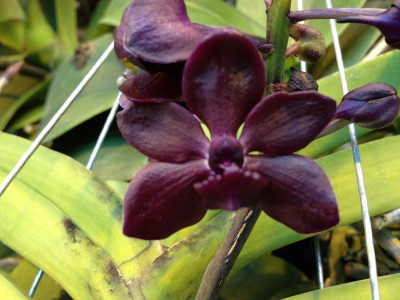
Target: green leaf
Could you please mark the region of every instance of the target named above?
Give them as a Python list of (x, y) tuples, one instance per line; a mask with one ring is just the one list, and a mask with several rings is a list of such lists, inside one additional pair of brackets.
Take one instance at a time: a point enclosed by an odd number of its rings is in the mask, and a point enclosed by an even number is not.
[[(61, 210), (79, 227), (98, 245), (108, 253), (118, 262), (124, 261), (135, 255), (138, 251), (142, 250), (142, 245), (148, 246), (146, 242), (136, 242), (122, 235), (122, 199), (83, 166), (69, 157), (48, 149), (41, 147), (19, 174), (19, 185), (23, 185), (39, 194)], [(3, 155), (0, 159), (0, 170), (7, 172), (11, 169), (29, 146), (30, 142), (5, 133), (0, 133), (0, 151)], [(118, 243), (121, 247), (115, 247)]]
[(74, 0), (56, 0), (55, 2), (57, 22), (57, 34), (61, 44), (61, 49), (63, 53), (60, 55), (63, 57), (70, 55), (73, 53), (77, 44), (77, 36), (78, 38), (77, 29), (76, 2)]
[[(123, 66), (112, 52), (104, 63), (93, 77), (85, 88), (76, 99), (70, 108), (55, 127), (46, 139), (46, 141), (52, 140), (85, 121), (111, 108), (118, 94), (118, 87), (116, 81), (119, 76), (123, 74), (124, 70)], [(111, 35), (106, 35), (94, 41), (92, 45), (95, 50), (94, 56), (88, 59), (86, 65), (78, 71), (70, 58), (64, 60), (57, 70), (49, 90), (46, 100), (44, 115), (41, 124), (41, 129), (45, 126), (80, 82), (111, 42), (113, 38)]]
[[(104, 15), (105, 15), (110, 4), (113, 0), (101, 0), (98, 4), (88, 25), (86, 29), (85, 35), (83, 39), (85, 41), (87, 41), (97, 37), (103, 33), (103, 29), (109, 27), (102, 24), (102, 19)], [(118, 26), (121, 18), (120, 18), (118, 22), (119, 23), (113, 26)], [(121, 7), (123, 6), (122, 4)]]
[(250, 19), (228, 4), (220, 0), (187, 0), (185, 1), (189, 17), (192, 22), (204, 24), (210, 26), (230, 26), (235, 27), (248, 34), (264, 38), (265, 36), (265, 23), (262, 27), (254, 21)]
[(4, 130), (4, 129), (20, 107), (32, 100), (39, 94), (46, 90), (50, 83), (51, 77), (46, 78), (40, 82), (35, 78), (21, 75), (18, 75), (6, 86), (0, 95), (0, 130)]
[[(346, 300), (349, 299), (372, 299), (370, 280), (361, 280), (359, 281), (342, 284), (324, 289), (311, 292), (284, 299), (299, 300), (316, 300), (323, 299), (327, 300), (340, 299)], [(397, 300), (400, 293), (400, 274), (392, 274), (394, 275), (382, 276), (378, 278), (380, 294), (381, 299), (390, 300)]]
[[(160, 251), (156, 245), (149, 247), (147, 241), (130, 239), (122, 235), (122, 199), (81, 165), (68, 157), (45, 148), (40, 147), (25, 166), (1, 198), (0, 213), (0, 239), (16, 251), (39, 267), (43, 268), (54, 279), (65, 287), (72, 296), (84, 299), (101, 298), (107, 299), (112, 296), (122, 299), (129, 299), (124, 276), (128, 279), (141, 269), (137, 267), (128, 269), (125, 274), (120, 273), (117, 266), (129, 260), (145, 249), (150, 249), (140, 258), (144, 265), (159, 255)], [(29, 146), (29, 141), (1, 132), (0, 137), (0, 176), (2, 180)]]
[(22, 51), (25, 45), (25, 25), (24, 27), (25, 14), (18, 0), (0, 0), (0, 43), (14, 50), (18, 51)]
[[(109, 133), (102, 145), (91, 170), (102, 180), (112, 180), (129, 181), (137, 171), (148, 163), (148, 158), (127, 143), (120, 134), (118, 131), (113, 133)], [(94, 141), (85, 145), (80, 145), (80, 148), (68, 154), (85, 165), (87, 163), (95, 145), (95, 141)]]
[[(361, 61), (373, 45), (374, 45), (381, 35), (377, 29), (371, 26), (365, 26), (357, 24), (350, 25), (343, 34), (340, 42), (343, 54), (343, 61), (346, 68), (351, 66)], [(311, 67), (312, 73), (315, 78), (319, 78), (323, 75), (330, 74), (337, 71), (336, 57), (334, 47), (329, 47), (323, 59)]]
[(106, 24), (114, 26), (118, 26), (120, 23), (123, 13), (125, 9), (131, 1), (132, 0), (112, 0), (105, 11), (103, 16), (99, 22), (101, 24)]
[(7, 132), (14, 132), (25, 127), (25, 126), (39, 122), (43, 114), (43, 109), (44, 109), (42, 105), (38, 106), (36, 106), (21, 114), (12, 119), (7, 127)]
[(30, 299), (28, 295), (15, 283), (9, 275), (0, 269), (0, 298), (3, 299), (21, 300), (25, 300)]
[(23, 21), (25, 18), (25, 14), (18, 0), (0, 0), (0, 22), (4, 22), (8, 21), (13, 20)]
[[(220, 0), (185, 0), (188, 14), (192, 22), (204, 24), (210, 26), (231, 26), (239, 29), (246, 33), (260, 37), (265, 37), (265, 24), (259, 24), (254, 20), (249, 18), (242, 13), (231, 6)], [(96, 24), (90, 27), (91, 31), (96, 31), (92, 28), (103, 24), (114, 26), (118, 26), (120, 22), (123, 12), (126, 7), (130, 2), (130, 0), (115, 0), (111, 1), (103, 1), (99, 7)]]
[(47, 21), (41, 8), (39, 0), (30, 0), (28, 8), (28, 19), (26, 23), (26, 27), (27, 51), (36, 51), (49, 44), (55, 42), (55, 34), (53, 30)]
[(266, 7), (264, 2), (262, 1), (246, 0), (237, 0), (236, 3), (236, 9), (261, 27), (265, 28), (267, 19), (266, 16)]
[[(10, 276), (11, 276), (21, 289), (28, 293), (37, 274), (39, 269), (30, 263), (26, 260), (22, 260), (18, 265), (12, 272)], [(63, 288), (58, 284), (46, 273), (44, 273), (36, 290), (33, 299), (37, 300), (46, 299), (60, 299)]]

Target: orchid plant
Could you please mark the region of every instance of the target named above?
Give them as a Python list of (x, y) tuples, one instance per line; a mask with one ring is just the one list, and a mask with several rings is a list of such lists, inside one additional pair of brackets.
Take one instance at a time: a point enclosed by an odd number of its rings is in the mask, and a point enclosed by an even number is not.
[[(122, 112), (118, 113), (118, 125), (122, 134), (130, 144), (154, 161), (135, 174), (125, 195), (123, 232), (126, 236), (150, 240), (166, 238), (177, 231), (200, 221), (208, 209), (236, 210), (240, 208), (258, 206), (271, 217), (301, 233), (313, 233), (326, 230), (338, 224), (339, 218), (336, 199), (326, 174), (316, 163), (305, 157), (292, 154), (306, 146), (326, 129), (330, 133), (338, 128), (341, 118), (369, 128), (380, 128), (389, 125), (398, 116), (400, 100), (394, 87), (378, 83), (373, 83), (347, 94), (336, 112), (336, 101), (313, 90), (288, 91), (279, 79), (282, 77), (277, 69), (268, 91), (262, 53), (269, 68), (268, 57), (282, 50), (274, 45), (274, 39), (265, 42), (255, 41), (232, 28), (212, 28), (193, 23), (188, 18), (183, 0), (169, 0), (161, 6), (153, 1), (133, 0), (125, 11), (115, 38), (115, 49), (118, 57), (145, 69), (144, 73), (132, 76), (120, 87)], [(287, 28), (296, 42), (286, 50), (286, 58), (294, 55), (309, 62), (318, 62), (325, 53), (324, 37), (316, 30), (300, 23)], [(400, 5), (398, 0), (390, 9), (379, 13), (369, 10), (366, 17), (359, 10), (356, 16), (340, 18), (340, 22), (358, 22), (379, 27), (392, 47), (396, 47), (399, 37), (392, 24), (398, 19)], [(307, 14), (302, 10), (300, 19), (294, 11), (288, 17), (291, 22), (317, 17), (319, 12), (311, 11)], [(208, 127), (210, 134), (209, 140), (201, 128), (201, 123)], [(266, 11), (270, 13), (272, 3), (266, 1)], [(276, 58), (274, 63), (282, 65), (283, 61)], [(275, 92), (277, 84), (284, 92)], [(336, 115), (337, 121), (328, 126)], [(343, 8), (340, 16), (348, 12)], [(328, 9), (324, 15), (331, 17)], [(184, 106), (172, 101), (182, 101)], [(242, 133), (237, 132), (242, 124)]]
[[(232, 6), (221, 0), (124, 0), (126, 7), (124, 11), (120, 0), (102, 2), (95, 15), (101, 26), (89, 26), (88, 33), (102, 36), (94, 44), (95, 54), (86, 54), (90, 65), (111, 36), (101, 35), (110, 24), (116, 27), (113, 37), (116, 56), (106, 61), (107, 69), (98, 75), (97, 89), (89, 85), (90, 109), (76, 101), (74, 116), (66, 115), (63, 132), (56, 127), (51, 140), (72, 128), (80, 112), (98, 113), (103, 98), (112, 98), (102, 83), (114, 73), (122, 74), (122, 63), (128, 69), (118, 90), (122, 93), (114, 134), (123, 135), (125, 148), (112, 147), (114, 159), (105, 161), (106, 169), (122, 169), (137, 163), (126, 177), (104, 177), (98, 168), (90, 172), (73, 159), (42, 146), (0, 200), (0, 240), (44, 271), (75, 299), (191, 299), (282, 298), (303, 290), (288, 291), (288, 285), (295, 287), (297, 282), (286, 281), (285, 289), (274, 287), (277, 273), (270, 277), (271, 284), (256, 284), (262, 260), (269, 266), (284, 266), (288, 273), (299, 274), (295, 268), (266, 253), (308, 237), (361, 219), (350, 151), (345, 150), (331, 155), (345, 140), (344, 127), (351, 123), (357, 124), (360, 136), (372, 132), (396, 132), (400, 101), (397, 90), (400, 86), (396, 73), (399, 64), (400, 0), (391, 1), (379, 8), (361, 8), (366, 1), (360, 0), (357, 8), (312, 9), (297, 11), (291, 0), (237, 0)], [(330, 76), (324, 61), (332, 54), (327, 31), (313, 25), (316, 19), (337, 19), (338, 23), (359, 23), (364, 30), (377, 30), (391, 48), (389, 53), (348, 69), (351, 91), (344, 96), (339, 93), (337, 73)], [(396, 137), (361, 145), (367, 188), (372, 214), (380, 214), (398, 207), (400, 173), (394, 169), (400, 162), (396, 155), (400, 142)], [(1, 173), (9, 170), (30, 142), (2, 132), (0, 148), (4, 158), (0, 158)], [(11, 275), (0, 270), (0, 298), (29, 299), (15, 278), (28, 273), (22, 263)], [(56, 72), (46, 104), (50, 106), (56, 94), (62, 94), (64, 85), (70, 83), (69, 58)], [(369, 294), (369, 287), (360, 283), (353, 286), (323, 291), (319, 297), (344, 298), (343, 293)], [(245, 4), (258, 7), (266, 22), (258, 32), (245, 24), (253, 22), (251, 14), (244, 9)], [(382, 293), (396, 294), (399, 276), (382, 278)], [(309, 63), (310, 73), (297, 70), (300, 59)], [(193, 14), (199, 7), (210, 16), (202, 19)], [(231, 11), (234, 17), (218, 21)], [(307, 293), (304, 298), (315, 299), (315, 294)], [(45, 299), (39, 286), (37, 297)], [(304, 291), (312, 290), (315, 286), (307, 286)], [(113, 81), (112, 92), (118, 94)], [(257, 298), (257, 289), (264, 291)]]

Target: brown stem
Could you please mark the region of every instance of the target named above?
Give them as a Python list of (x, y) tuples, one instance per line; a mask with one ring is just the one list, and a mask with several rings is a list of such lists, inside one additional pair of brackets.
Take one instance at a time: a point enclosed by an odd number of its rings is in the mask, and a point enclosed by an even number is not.
[(381, 13), (385, 11), (385, 9), (369, 8), (328, 8), (324, 9), (318, 9), (297, 11), (293, 11), (288, 14), (288, 17), (291, 23), (294, 23), (306, 20), (315, 19), (337, 19), (343, 17), (365, 15), (375, 15)]
[(4, 88), (5, 84), (6, 86), (10, 80), (19, 73), (24, 63), (23, 61), (18, 61), (14, 63), (13, 63), (7, 67), (5, 71), (1, 74), (0, 79), (0, 91)]
[(208, 265), (206, 270), (203, 276), (202, 281), (196, 296), (195, 300), (202, 300), (206, 299), (209, 300), (216, 299), (220, 290), (242, 249), (256, 222), (260, 214), (261, 210), (258, 206), (254, 208), (243, 208), (238, 210), (229, 231), (222, 244)]

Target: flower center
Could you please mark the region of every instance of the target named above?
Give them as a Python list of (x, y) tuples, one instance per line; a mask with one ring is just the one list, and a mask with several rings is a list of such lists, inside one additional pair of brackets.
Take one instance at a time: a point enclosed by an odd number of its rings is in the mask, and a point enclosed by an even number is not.
[(212, 139), (211, 144), (209, 150), (209, 158), (208, 160), (210, 168), (217, 173), (223, 173), (223, 170), (229, 167), (233, 164), (235, 164), (240, 168), (242, 167), (244, 158), (243, 155), (243, 150), (242, 146), (236, 138), (232, 136), (223, 135)]

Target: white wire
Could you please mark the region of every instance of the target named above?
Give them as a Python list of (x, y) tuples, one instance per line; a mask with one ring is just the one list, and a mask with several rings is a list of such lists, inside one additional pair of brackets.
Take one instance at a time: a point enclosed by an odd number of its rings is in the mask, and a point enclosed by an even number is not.
[[(349, 127), (350, 134), (353, 153), (353, 156), (356, 172), (359, 192), (361, 204), (365, 234), (369, 268), (369, 272), (372, 296), (374, 300), (380, 299), (379, 286), (378, 284), (376, 260), (373, 242), (373, 237), (372, 230), (368, 208), (368, 204), (364, 181), (356, 132), (354, 124), (350, 124)], [(333, 39), (339, 73), (343, 91), (343, 95), (348, 93), (348, 89), (341, 50), (336, 25), (334, 20), (330, 18), (330, 23)], [(327, 7), (332, 8), (331, 2), (330, 0), (326, 0)]]
[(119, 99), (121, 95), (121, 92), (119, 92), (117, 97), (110, 111), (106, 121), (100, 134), (86, 166), (86, 167), (89, 171), (92, 167), (95, 159), (107, 134), (110, 127), (114, 119), (119, 106)]

